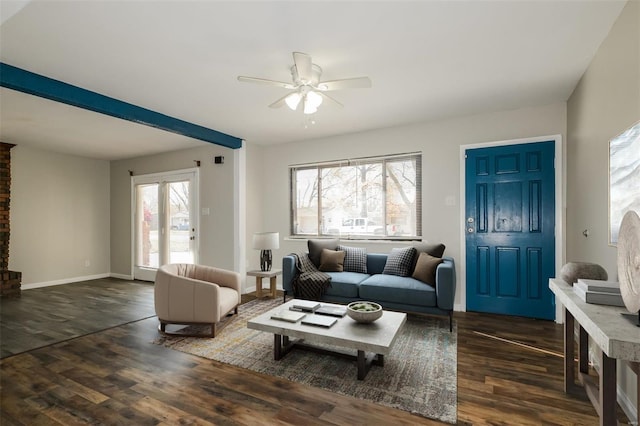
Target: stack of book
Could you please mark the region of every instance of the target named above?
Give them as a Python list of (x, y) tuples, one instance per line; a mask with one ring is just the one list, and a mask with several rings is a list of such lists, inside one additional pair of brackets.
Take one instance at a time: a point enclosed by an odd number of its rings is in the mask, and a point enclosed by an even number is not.
[(288, 308), (293, 311), (312, 313), (316, 311), (317, 309), (321, 307), (320, 303), (314, 302), (313, 301), (297, 300), (295, 304)]
[(273, 319), (290, 322), (294, 323), (297, 322), (306, 316), (306, 314), (301, 312), (293, 312), (285, 310), (280, 310), (272, 314), (270, 318)]
[(584, 302), (594, 304), (617, 306), (625, 306), (621, 295), (619, 282), (612, 282), (599, 280), (579, 279), (573, 286), (574, 291)]
[(338, 317), (343, 317), (346, 315), (347, 311), (346, 307), (338, 306), (320, 305), (322, 304), (310, 301), (297, 301), (294, 305), (289, 308), (292, 311), (310, 313), (329, 316)]

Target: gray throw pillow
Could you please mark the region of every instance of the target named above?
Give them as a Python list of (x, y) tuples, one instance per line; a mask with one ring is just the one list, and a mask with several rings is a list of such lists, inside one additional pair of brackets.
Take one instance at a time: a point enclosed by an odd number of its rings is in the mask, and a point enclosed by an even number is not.
[(321, 262), (321, 255), (323, 249), (334, 250), (337, 248), (339, 241), (338, 239), (308, 239), (308, 247), (309, 257), (313, 264), (317, 267), (319, 267)]
[(414, 271), (413, 272), (412, 277), (428, 284), (435, 286), (436, 276), (436, 270), (438, 265), (443, 262), (442, 258), (432, 256), (424, 252), (419, 254)]
[(416, 251), (414, 247), (407, 247), (405, 248), (396, 248), (392, 249), (388, 256), (383, 272), (383, 274), (400, 276), (405, 277), (411, 275), (412, 267)]
[(319, 271), (326, 272), (343, 272), (343, 266), (345, 255), (345, 251), (338, 251), (323, 249), (321, 256), (321, 262), (319, 267)]
[(351, 247), (343, 246), (338, 244), (337, 250), (343, 251), (345, 252), (344, 267), (344, 271), (348, 272), (367, 273), (367, 257), (365, 248)]

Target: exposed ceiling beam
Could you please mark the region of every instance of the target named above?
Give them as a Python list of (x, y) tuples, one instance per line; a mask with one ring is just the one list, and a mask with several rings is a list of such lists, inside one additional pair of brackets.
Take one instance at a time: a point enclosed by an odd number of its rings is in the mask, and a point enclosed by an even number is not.
[(0, 62), (0, 86), (37, 96), (81, 108), (174, 133), (215, 144), (234, 149), (240, 148), (243, 144), (241, 139), (218, 131), (172, 117), (82, 88)]

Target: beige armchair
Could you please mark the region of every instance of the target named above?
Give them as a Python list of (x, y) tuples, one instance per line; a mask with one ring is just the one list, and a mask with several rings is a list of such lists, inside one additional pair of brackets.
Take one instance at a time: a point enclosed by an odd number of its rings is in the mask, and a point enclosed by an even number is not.
[(160, 330), (166, 333), (166, 324), (195, 325), (207, 324), (211, 326), (210, 337), (215, 337), (216, 325), (224, 317), (232, 311), (237, 314), (241, 298), (241, 288), (240, 275), (235, 272), (209, 266), (188, 264), (170, 264), (161, 266), (157, 271), (154, 291), (155, 295), (155, 310), (160, 322)]

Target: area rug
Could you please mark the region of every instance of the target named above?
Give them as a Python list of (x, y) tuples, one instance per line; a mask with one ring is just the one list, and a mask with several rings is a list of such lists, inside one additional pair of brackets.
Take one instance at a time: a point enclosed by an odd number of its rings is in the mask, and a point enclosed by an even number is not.
[(429, 418), (456, 424), (457, 416), (457, 327), (450, 333), (447, 318), (414, 315), (410, 314), (390, 354), (385, 357), (384, 367), (373, 366), (363, 381), (356, 380), (356, 362), (347, 359), (295, 349), (280, 361), (273, 360), (273, 334), (246, 328), (247, 320), (283, 303), (279, 300), (255, 300), (239, 306), (239, 315), (227, 319), (228, 323), (215, 338), (203, 338), (164, 336), (158, 338), (154, 343), (176, 350), (331, 391), (403, 410)]

